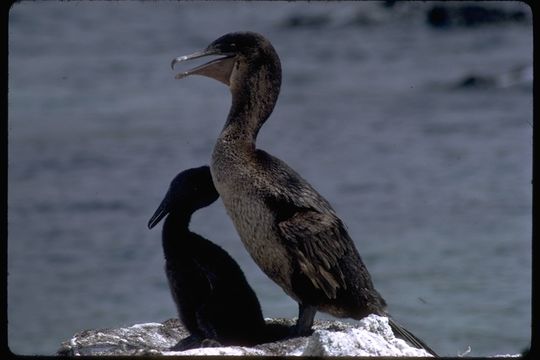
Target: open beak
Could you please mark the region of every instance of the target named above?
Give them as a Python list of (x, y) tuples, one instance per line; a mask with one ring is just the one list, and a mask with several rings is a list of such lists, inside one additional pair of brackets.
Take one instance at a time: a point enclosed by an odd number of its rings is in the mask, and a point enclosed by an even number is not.
[(221, 51), (209, 48), (192, 54), (178, 57), (172, 60), (171, 67), (174, 71), (174, 66), (178, 63), (207, 56), (218, 55), (224, 55), (224, 56), (213, 60), (209, 62), (181, 73), (179, 73), (174, 77), (178, 80), (193, 74), (206, 76), (219, 81), (229, 86), (229, 80), (235, 60), (235, 54), (233, 53), (229, 54), (220, 52)]
[(148, 222), (148, 228), (151, 229), (161, 221), (170, 211), (169, 206), (169, 202), (167, 198), (165, 198), (160, 204), (159, 206)]

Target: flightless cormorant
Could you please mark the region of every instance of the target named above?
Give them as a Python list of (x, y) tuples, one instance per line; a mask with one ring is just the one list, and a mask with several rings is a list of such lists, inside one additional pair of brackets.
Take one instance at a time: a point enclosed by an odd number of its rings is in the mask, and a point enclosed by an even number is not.
[[(344, 225), (331, 206), (308, 182), (281, 160), (256, 147), (256, 137), (261, 127), (271, 114), (279, 94), (281, 82), (281, 67), (279, 57), (270, 42), (259, 34), (251, 32), (227, 33), (214, 41), (203, 50), (173, 59), (171, 66), (184, 61), (207, 56), (220, 56), (216, 59), (176, 75), (177, 80), (193, 74), (213, 78), (227, 85), (232, 93), (232, 103), (225, 125), (218, 138), (212, 154), (211, 167), (213, 181), (244, 245), (258, 266), (291, 297), (299, 303), (299, 315), (295, 329), (295, 335), (309, 335), (316, 311), (322, 311), (338, 317), (360, 319), (370, 314), (388, 315), (385, 301), (374, 287), (370, 275)], [(415, 346), (422, 347), (434, 354), (428, 346), (389, 317), (390, 324), (396, 334)]]
[(235, 345), (250, 346), (265, 342), (275, 341), (288, 335), (290, 328), (277, 324), (265, 324), (259, 302), (238, 264), (225, 250), (208, 240), (190, 231), (188, 227), (192, 214), (196, 211), (213, 203), (219, 196), (213, 185), (209, 167), (205, 166), (186, 170), (178, 174), (173, 180), (163, 200), (147, 224), (151, 229), (166, 216), (162, 233), (162, 244), (166, 262), (165, 269), (172, 296), (177, 308), (180, 319), (191, 335), (181, 340), (171, 349), (178, 351), (204, 346)]

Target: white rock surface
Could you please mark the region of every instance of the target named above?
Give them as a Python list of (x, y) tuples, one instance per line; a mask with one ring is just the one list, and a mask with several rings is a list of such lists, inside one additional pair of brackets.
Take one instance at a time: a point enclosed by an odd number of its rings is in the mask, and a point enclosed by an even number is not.
[(341, 331), (334, 332), (326, 330), (316, 330), (310, 338), (307, 345), (302, 354), (305, 356), (432, 356), (423, 349), (417, 349), (410, 346), (404, 341), (395, 337), (388, 324), (388, 318), (371, 315), (359, 321), (357, 326)]
[(239, 347), (234, 346), (232, 347), (214, 347), (193, 349), (184, 351), (166, 351), (162, 352), (163, 355), (186, 356), (193, 356), (197, 355), (212, 356), (216, 355), (219, 356), (227, 356), (225, 355), (234, 356), (261, 355), (269, 355), (262, 350), (253, 348)]
[[(157, 323), (138, 324), (125, 328), (98, 330), (88, 330), (77, 333), (71, 340), (64, 342), (58, 352), (61, 355), (179, 355), (187, 356), (202, 355), (235, 355), (242, 356), (246, 355), (311, 356), (432, 356), (423, 350), (411, 347), (401, 339), (396, 339), (389, 326), (387, 318), (371, 315), (353, 324), (336, 321), (316, 321), (313, 327), (314, 333), (308, 337), (300, 337), (272, 343), (258, 345), (251, 348), (235, 346), (229, 347), (211, 347), (188, 350), (181, 352), (167, 350), (189, 334), (177, 319), (166, 320), (163, 324)], [(270, 323), (278, 323), (292, 325), (295, 321), (288, 319), (265, 319)]]

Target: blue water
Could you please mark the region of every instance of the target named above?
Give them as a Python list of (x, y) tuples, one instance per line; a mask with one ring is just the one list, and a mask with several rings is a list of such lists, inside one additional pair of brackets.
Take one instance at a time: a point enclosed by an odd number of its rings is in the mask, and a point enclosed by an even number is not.
[[(258, 146), (286, 161), (329, 200), (346, 224), (393, 316), (443, 355), (455, 356), (470, 347), (475, 356), (520, 352), (530, 344), (531, 289), (531, 232), (532, 89), (530, 81), (509, 86), (459, 87), (461, 80), (470, 75), (497, 76), (532, 63), (532, 24), (514, 23), (433, 30), (425, 23), (425, 13), (431, 2), (413, 2), (386, 9), (379, 3), (316, 3), (82, 2), (24, 2), (15, 4), (9, 16), (8, 331), (10, 350), (22, 354), (51, 354), (77, 330), (162, 321), (176, 316), (164, 275), (159, 228), (149, 231), (145, 226), (174, 175), (181, 170), (208, 163), (213, 144), (222, 126), (230, 103), (229, 91), (220, 83), (198, 76), (176, 81), (169, 65), (172, 58), (199, 50), (226, 31), (255, 30), (269, 38), (281, 57), (283, 72), (282, 92), (274, 113), (260, 133)], [(297, 305), (259, 270), (245, 250), (219, 201), (195, 215), (191, 228), (225, 248), (240, 263), (259, 298), (266, 317), (296, 317)]]

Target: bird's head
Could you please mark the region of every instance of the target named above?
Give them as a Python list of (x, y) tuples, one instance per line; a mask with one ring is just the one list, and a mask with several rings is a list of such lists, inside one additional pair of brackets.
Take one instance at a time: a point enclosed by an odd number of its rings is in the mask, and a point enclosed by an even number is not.
[(248, 70), (255, 70), (264, 69), (276, 73), (280, 79), (281, 74), (281, 70), (278, 56), (270, 42), (261, 35), (253, 32), (235, 32), (226, 34), (215, 40), (203, 50), (173, 59), (171, 66), (174, 70), (175, 65), (181, 62), (208, 56), (219, 56), (219, 57), (204, 64), (183, 72), (179, 73), (174, 77), (178, 80), (193, 74), (206, 76), (217, 80), (229, 86), (243, 77)]
[(165, 196), (148, 223), (150, 229), (159, 223), (165, 216), (171, 212), (180, 212), (190, 215), (197, 210), (213, 203), (219, 196), (213, 184), (209, 166), (201, 166), (203, 167), (189, 169), (181, 172), (173, 179)]

